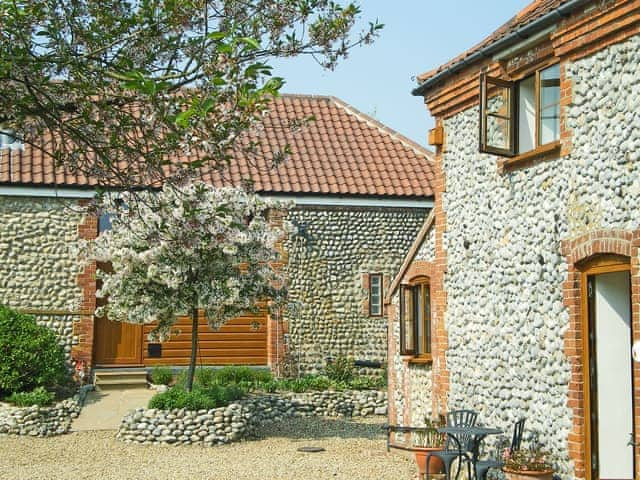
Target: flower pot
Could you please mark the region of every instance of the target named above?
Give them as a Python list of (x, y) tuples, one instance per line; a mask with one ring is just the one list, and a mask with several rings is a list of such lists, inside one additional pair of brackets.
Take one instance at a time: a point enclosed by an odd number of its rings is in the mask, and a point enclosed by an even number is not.
[(503, 471), (507, 479), (508, 480), (552, 480), (553, 476), (553, 470), (539, 471), (519, 470), (517, 471), (504, 468), (503, 467)]
[[(441, 448), (425, 447), (413, 447), (412, 450), (414, 453), (420, 476), (424, 476), (427, 471), (427, 455), (432, 452), (441, 450)], [(444, 465), (441, 459), (435, 456), (431, 456), (429, 462), (429, 474), (438, 474), (444, 472)]]

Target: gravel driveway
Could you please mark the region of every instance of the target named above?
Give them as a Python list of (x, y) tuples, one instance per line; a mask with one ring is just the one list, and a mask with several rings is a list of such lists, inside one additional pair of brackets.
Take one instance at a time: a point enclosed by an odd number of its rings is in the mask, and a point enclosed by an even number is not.
[[(0, 436), (0, 480), (60, 479), (123, 480), (129, 479), (178, 480), (247, 480), (296, 479), (413, 480), (416, 470), (414, 461), (397, 451), (386, 452), (385, 437), (381, 428), (382, 420), (349, 421), (334, 419), (300, 418), (265, 427), (258, 440), (217, 447), (130, 445), (114, 440), (114, 431), (82, 432), (45, 439), (26, 437)], [(303, 446), (316, 446), (326, 448), (324, 453), (301, 453), (296, 450)]]

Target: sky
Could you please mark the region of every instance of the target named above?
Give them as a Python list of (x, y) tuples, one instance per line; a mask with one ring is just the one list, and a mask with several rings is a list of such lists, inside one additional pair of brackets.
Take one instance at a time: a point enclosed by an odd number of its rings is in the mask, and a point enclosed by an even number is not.
[(353, 48), (350, 54), (334, 71), (323, 70), (314, 60), (308, 57), (290, 59), (273, 62), (274, 74), (285, 78), (286, 83), (282, 90), (283, 93), (330, 95), (337, 97), (425, 147), (427, 131), (435, 125), (421, 99), (410, 94), (416, 85), (415, 76), (441, 65), (479, 42), (529, 4), (531, 0), (359, 0), (365, 23), (376, 18), (385, 25), (374, 45)]

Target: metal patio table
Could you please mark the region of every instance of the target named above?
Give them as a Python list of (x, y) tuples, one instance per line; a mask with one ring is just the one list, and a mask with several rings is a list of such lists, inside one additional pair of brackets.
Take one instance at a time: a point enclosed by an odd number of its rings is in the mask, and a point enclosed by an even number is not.
[[(476, 464), (478, 460), (480, 447), (482, 440), (489, 435), (501, 434), (505, 432), (497, 428), (478, 426), (461, 427), (451, 426), (445, 426), (437, 429), (439, 432), (447, 434), (455, 443), (460, 453), (460, 458), (469, 458), (464, 454), (468, 452), (472, 454), (470, 460), (473, 466), (474, 478), (476, 475)], [(465, 446), (460, 439), (468, 438), (470, 439)], [(456, 480), (460, 473), (460, 467), (457, 468)]]

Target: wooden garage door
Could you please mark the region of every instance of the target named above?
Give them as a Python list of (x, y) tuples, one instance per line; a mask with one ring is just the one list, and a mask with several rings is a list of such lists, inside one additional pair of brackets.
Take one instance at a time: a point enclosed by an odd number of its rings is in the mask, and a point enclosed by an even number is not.
[[(200, 317), (198, 330), (199, 340), (198, 364), (207, 365), (267, 365), (267, 316), (266, 312), (261, 314), (243, 316), (229, 321), (217, 331), (213, 331), (208, 325), (204, 317)], [(144, 329), (143, 360), (144, 365), (188, 365), (191, 346), (191, 333), (192, 329), (191, 320), (187, 317), (181, 317), (172, 328), (173, 332), (169, 340), (161, 344), (161, 357), (150, 357), (148, 335), (152, 329), (152, 325), (145, 325)]]

